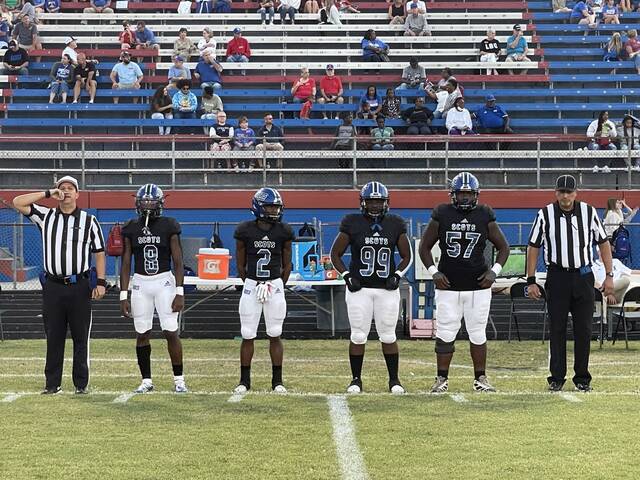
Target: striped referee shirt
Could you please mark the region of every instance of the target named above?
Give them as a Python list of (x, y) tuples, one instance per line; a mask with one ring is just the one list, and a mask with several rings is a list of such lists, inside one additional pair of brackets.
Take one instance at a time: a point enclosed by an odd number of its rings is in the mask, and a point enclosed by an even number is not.
[(77, 208), (70, 214), (63, 213), (57, 208), (50, 208), (35, 204), (31, 204), (31, 209), (27, 217), (40, 228), (42, 236), (43, 262), (46, 273), (56, 276), (67, 276), (84, 273), (90, 268), (90, 254), (104, 251), (104, 240), (101, 228), (95, 216)]
[(607, 241), (607, 236), (595, 208), (583, 202), (575, 201), (573, 210), (569, 212), (564, 212), (556, 201), (539, 210), (532, 228), (529, 240), (529, 245), (538, 248), (544, 245), (544, 259), (547, 266), (552, 265), (565, 268), (577, 268), (593, 265), (593, 247), (595, 243), (599, 245)]

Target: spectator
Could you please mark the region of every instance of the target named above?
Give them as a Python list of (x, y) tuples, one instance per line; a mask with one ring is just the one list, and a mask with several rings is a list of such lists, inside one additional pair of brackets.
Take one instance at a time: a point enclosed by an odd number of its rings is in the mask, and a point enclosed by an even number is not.
[(174, 118), (179, 119), (195, 119), (198, 103), (196, 95), (190, 90), (191, 86), (191, 81), (184, 79), (182, 79), (177, 82), (178, 91), (173, 96), (172, 103), (174, 114)]
[[(216, 120), (218, 112), (224, 111), (223, 103), (220, 97), (216, 94), (215, 94), (212, 86), (207, 85), (203, 89), (201, 104), (203, 113), (200, 118), (203, 120)], [(204, 134), (209, 135), (209, 127), (204, 127)]]
[(301, 77), (292, 85), (291, 93), (293, 96), (293, 103), (303, 103), (308, 101), (315, 102), (316, 92), (316, 83), (314, 79), (310, 77), (308, 67), (301, 67)]
[(17, 40), (10, 40), (8, 44), (8, 50), (4, 53), (3, 62), (3, 75), (28, 75), (29, 57), (28, 52), (19, 46)]
[(159, 50), (160, 46), (157, 41), (153, 32), (150, 28), (146, 27), (145, 22), (139, 21), (137, 24), (135, 33), (136, 43), (135, 50), (148, 49), (154, 49), (157, 51)]
[(619, 7), (615, 5), (614, 0), (607, 0), (606, 5), (602, 9), (602, 17), (605, 24), (620, 24), (619, 15), (620, 15), (620, 11)]
[(45, 9), (47, 13), (58, 13), (60, 10), (61, 5), (60, 4), (60, 0), (45, 0)]
[(38, 37), (38, 30), (35, 24), (31, 22), (30, 18), (27, 16), (23, 16), (21, 22), (14, 26), (12, 33), (12, 38), (17, 40), (20, 48), (23, 48), (28, 51), (33, 50), (41, 50), (42, 46)]
[(121, 50), (128, 50), (135, 47), (136, 41), (135, 33), (134, 33), (129, 22), (125, 20), (122, 24), (124, 30), (119, 34), (118, 39), (121, 45)]
[[(254, 130), (250, 128), (248, 120), (246, 116), (243, 116), (238, 119), (238, 127), (234, 131), (234, 140), (233, 151), (255, 151), (255, 134)], [(240, 168), (244, 170), (246, 166), (243, 160)], [(235, 171), (240, 171), (237, 167)], [(254, 169), (250, 166), (250, 170)]]
[(638, 207), (632, 209), (627, 205), (625, 201), (614, 198), (609, 198), (607, 202), (607, 206), (604, 217), (603, 225), (608, 238), (612, 239), (613, 234), (621, 225), (628, 224), (633, 220), (639, 209)]
[[(507, 40), (506, 57), (505, 62), (529, 62), (531, 61), (526, 55), (528, 51), (528, 46), (526, 40), (523, 36), (521, 25), (517, 24), (513, 28), (513, 34)], [(522, 75), (526, 75), (528, 69), (523, 69), (520, 74)], [(513, 75), (513, 72), (510, 68), (509, 74)]]
[(385, 118), (390, 118), (394, 119), (400, 117), (400, 103), (401, 105), (400, 98), (395, 96), (394, 88), (388, 88), (386, 91), (386, 95), (383, 100), (382, 106), (381, 113)]
[(634, 8), (633, 4), (633, 0), (620, 0), (619, 4), (620, 8), (624, 13), (629, 12), (633, 12)]
[(363, 60), (367, 62), (388, 62), (389, 60), (388, 54), (389, 48), (383, 41), (377, 38), (376, 33), (373, 29), (369, 29), (365, 34), (361, 43)]
[(418, 12), (423, 15), (426, 14), (426, 4), (424, 1), (420, 0), (408, 0), (405, 5), (406, 13), (410, 13), (411, 7), (414, 2), (417, 6)]
[(205, 50), (209, 49), (209, 52), (212, 52), (213, 58), (215, 61), (216, 57), (216, 47), (217, 45), (215, 39), (213, 39), (212, 31), (209, 27), (205, 27), (202, 32), (203, 38), (198, 42), (197, 47), (202, 57)]
[(496, 99), (493, 94), (489, 94), (485, 97), (486, 102), (485, 106), (478, 109), (474, 114), (483, 130), (483, 133), (492, 134), (511, 134), (515, 132), (509, 127), (510, 119), (508, 113), (501, 107), (496, 105)]
[[(496, 30), (490, 27), (487, 31), (487, 38), (483, 40), (480, 45), (480, 61), (487, 63), (495, 63), (497, 62), (502, 48), (499, 41), (496, 38)], [(486, 68), (486, 75), (497, 75), (499, 74), (497, 70), (493, 68)]]
[(37, 24), (37, 19), (40, 14), (44, 12), (46, 7), (45, 4), (45, 0), (25, 0), (25, 4), (30, 2), (32, 4), (34, 11), (35, 14), (33, 18), (32, 17), (32, 22), (36, 22)]
[(8, 44), (10, 39), (9, 35), (10, 27), (8, 20), (2, 16), (0, 19), (0, 49), (4, 49), (8, 48)]
[(77, 65), (74, 70), (75, 85), (74, 88), (74, 96), (73, 103), (78, 103), (81, 94), (81, 90), (84, 88), (89, 94), (89, 102), (90, 104), (94, 103), (97, 88), (96, 73), (96, 68), (94, 62), (88, 62), (84, 53), (79, 53), (77, 57)]
[(199, 80), (200, 80), (202, 89), (203, 88), (208, 85), (213, 87), (216, 90), (222, 88), (222, 80), (221, 75), (223, 68), (221, 64), (215, 60), (214, 54), (212, 49), (208, 49), (203, 52), (203, 57), (198, 63), (194, 72), (194, 77)]
[(214, 4), (213, 5), (213, 13), (231, 13), (231, 0), (215, 0)]
[[(370, 120), (375, 122), (376, 115), (371, 109), (370, 104), (365, 101), (361, 101), (359, 108), (356, 114), (356, 118), (367, 121), (366, 124)], [(357, 133), (361, 135), (369, 136), (371, 131), (369, 126), (364, 125), (357, 128)]]
[(634, 117), (626, 114), (621, 123), (617, 128), (617, 137), (620, 143), (620, 150), (625, 151), (632, 150), (639, 153), (639, 157), (636, 157), (632, 163), (632, 168), (638, 172), (640, 169), (640, 122)]
[(569, 19), (571, 24), (585, 24), (589, 26), (589, 28), (596, 28), (596, 16), (592, 8), (593, 0), (586, 0), (584, 1), (578, 1), (574, 6), (570, 15)]
[(448, 82), (444, 86), (444, 90), (447, 95), (445, 96), (437, 93), (432, 90), (428, 90), (427, 92), (429, 96), (438, 102), (438, 107), (434, 113), (434, 118), (445, 118), (449, 110), (454, 107), (457, 98), (462, 97), (462, 93), (455, 78), (450, 77)]
[[(590, 141), (587, 147), (590, 150), (616, 150), (617, 148), (613, 142), (617, 135), (617, 131), (615, 125), (609, 118), (607, 111), (602, 111), (599, 115), (598, 119), (591, 122), (587, 130), (587, 136)], [(601, 171), (606, 174), (610, 172), (609, 164), (611, 159), (604, 159), (605, 164), (601, 166), (596, 162), (593, 168), (594, 173)]]
[[(83, 13), (88, 14), (113, 14), (114, 10), (110, 7), (111, 3), (111, 0), (90, 0), (90, 7), (83, 8)], [(87, 20), (83, 19), (80, 23), (84, 25), (87, 25)], [(110, 23), (115, 24), (115, 20), (111, 20)]]
[(476, 134), (473, 130), (473, 126), (470, 113), (465, 107), (464, 97), (458, 97), (455, 102), (454, 108), (449, 111), (446, 118), (446, 128), (449, 135), (461, 135)]
[(29, 17), (31, 23), (34, 24), (38, 23), (36, 8), (34, 6), (31, 2), (33, 0), (25, 0), (23, 4), (22, 8), (16, 17), (16, 21), (21, 21), (25, 16)]
[(603, 61), (619, 61), (622, 59), (625, 52), (620, 33), (618, 32), (614, 32), (611, 37), (607, 45), (604, 50)]
[[(233, 144), (234, 128), (226, 123), (227, 117), (226, 112), (220, 111), (217, 116), (217, 123), (210, 129), (210, 136), (213, 140), (210, 149), (213, 151), (231, 151)], [(232, 160), (227, 157), (226, 162), (227, 169), (232, 169), (230, 168), (238, 169), (237, 159)], [(222, 166), (220, 161), (218, 161), (218, 169)]]
[(168, 88), (173, 89), (177, 88), (177, 82), (181, 80), (191, 80), (191, 73), (189, 69), (184, 65), (184, 58), (180, 56), (175, 56), (173, 65), (170, 68), (168, 72)]
[[(136, 62), (131, 62), (129, 52), (123, 51), (120, 56), (120, 61), (113, 68), (110, 75), (110, 78), (112, 82), (112, 89), (125, 90), (140, 89), (140, 84), (143, 77), (142, 71)], [(113, 98), (114, 105), (119, 102), (119, 97), (115, 96)], [(138, 98), (134, 97), (132, 102), (137, 103)]]
[(417, 97), (414, 102), (414, 106), (406, 110), (402, 113), (402, 117), (409, 125), (407, 131), (407, 135), (429, 135), (433, 133), (430, 127), (433, 118), (433, 114), (424, 104), (425, 102), (423, 97)]
[[(330, 150), (349, 151), (355, 150), (356, 142), (356, 128), (352, 125), (353, 117), (351, 112), (345, 112), (343, 116), (343, 123), (337, 129), (334, 136), (334, 139), (330, 146)], [(348, 168), (349, 164), (349, 160), (345, 158), (339, 158), (339, 168)]]
[[(242, 36), (241, 28), (237, 27), (233, 31), (233, 38), (228, 43), (226, 51), (227, 61), (234, 63), (248, 63), (251, 55), (250, 45), (247, 39)], [(242, 68), (241, 75), (246, 75), (246, 71)]]
[(407, 16), (405, 20), (405, 27), (404, 36), (421, 36), (430, 35), (430, 34), (424, 14), (420, 14), (418, 11), (418, 6), (416, 2), (410, 4), (410, 12)]
[[(277, 126), (273, 124), (273, 117), (271, 113), (266, 113), (264, 116), (264, 125), (258, 129), (257, 137), (260, 142), (256, 146), (256, 152), (275, 151), (284, 151), (284, 135), (282, 130)], [(255, 158), (258, 168), (262, 168), (262, 157), (256, 156)], [(279, 156), (277, 164), (278, 168), (282, 168), (282, 160)], [(267, 162), (267, 168), (269, 168), (269, 164)]]
[(372, 129), (371, 134), (372, 150), (385, 150), (390, 151), (394, 150), (394, 130), (390, 127), (385, 127), (385, 117), (381, 115), (376, 118), (377, 128)]
[(78, 46), (77, 43), (77, 39), (72, 36), (66, 37), (65, 42), (66, 48), (62, 51), (62, 55), (68, 54), (70, 58), (73, 65), (77, 65), (78, 61), (78, 55), (77, 50)]
[(290, 24), (295, 24), (295, 15), (298, 11), (300, 7), (301, 0), (280, 0), (280, 4), (279, 11), (281, 19), (281, 23), (284, 24), (285, 22), (285, 18), (288, 14), (290, 20)]
[(445, 87), (445, 86), (451, 78), (455, 79), (454, 75), (453, 77), (452, 69), (448, 67), (445, 67), (441, 72), (441, 77), (437, 84), (436, 85), (437, 89), (441, 89)]
[(631, 29), (626, 33), (628, 38), (624, 45), (627, 56), (629, 60), (633, 60), (638, 74), (640, 74), (640, 41), (638, 41), (637, 31), (635, 29)]
[(356, 8), (358, 7), (353, 6), (350, 0), (339, 0), (339, 12), (342, 13), (360, 13), (360, 11)]
[(306, 0), (304, 3), (303, 11), (306, 13), (313, 14), (317, 14), (319, 11), (320, 7), (317, 0)]
[(377, 88), (373, 85), (369, 85), (365, 94), (360, 98), (360, 104), (367, 104), (370, 108), (373, 115), (373, 120), (379, 114), (382, 108), (382, 100), (381, 96), (377, 94)]
[(340, 18), (340, 13), (338, 9), (338, 0), (325, 0), (324, 5), (319, 9), (320, 24), (324, 24), (329, 23), (338, 26), (342, 25)]
[[(157, 88), (151, 100), (151, 111), (152, 113), (151, 118), (155, 120), (173, 119), (173, 111), (172, 99), (169, 94), (166, 86)], [(171, 126), (166, 126), (159, 125), (159, 135), (169, 135), (171, 131)]]
[[(272, 26), (275, 12), (274, 7), (274, 0), (260, 0), (259, 5), (260, 3), (260, 8), (258, 12), (261, 16), (261, 23), (263, 26), (266, 22)], [(268, 16), (268, 23), (267, 20), (267, 14)]]
[(61, 96), (61, 103), (66, 103), (71, 83), (73, 79), (73, 66), (70, 57), (66, 54), (62, 56), (61, 61), (54, 63), (51, 69), (49, 77), (50, 81), (49, 88), (51, 90), (49, 98), (49, 103), (52, 104), (57, 96)]
[(566, 0), (552, 0), (552, 9), (553, 13), (569, 13), (573, 10), (570, 8), (566, 7)]
[[(334, 66), (330, 64), (326, 66), (326, 75), (320, 80), (320, 95), (318, 98), (318, 103), (323, 104), (327, 104), (331, 103), (336, 104), (342, 104), (344, 103), (342, 82), (339, 76), (335, 75)], [(323, 111), (323, 118), (326, 119), (327, 115), (325, 111)], [(336, 111), (336, 119), (339, 119), (339, 113)]]
[[(402, 76), (402, 82), (399, 87), (401, 90), (412, 89), (416, 89), (424, 90), (427, 79), (425, 68), (419, 65), (417, 57), (411, 57), (409, 61), (409, 65), (403, 69)], [(401, 103), (407, 103), (406, 92), (402, 92), (401, 99)]]
[(196, 13), (201, 14), (207, 14), (212, 13), (212, 0), (196, 0)]
[(187, 36), (188, 30), (184, 27), (180, 29), (178, 38), (174, 42), (173, 57), (178, 56), (182, 57), (186, 62), (190, 61), (191, 55), (198, 52), (198, 48), (194, 44), (192, 40)]
[(403, 0), (394, 0), (392, 4), (389, 6), (388, 13), (388, 17), (390, 25), (401, 25), (405, 23), (406, 16), (404, 3)]

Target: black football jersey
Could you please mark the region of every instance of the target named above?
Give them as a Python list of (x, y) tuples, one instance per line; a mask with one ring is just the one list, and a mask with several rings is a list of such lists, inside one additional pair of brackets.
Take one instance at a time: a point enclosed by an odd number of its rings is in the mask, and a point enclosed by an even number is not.
[(238, 225), (234, 234), (234, 239), (244, 242), (246, 251), (246, 277), (258, 281), (264, 281), (276, 279), (282, 277), (282, 253), (285, 243), (294, 240), (295, 236), (293, 230), (288, 224), (281, 222), (274, 223), (269, 230), (264, 230), (259, 227), (256, 220), (244, 222)]
[(149, 224), (145, 228), (145, 218), (132, 219), (123, 226), (122, 235), (130, 239), (134, 260), (134, 272), (141, 275), (154, 275), (171, 270), (171, 257), (170, 240), (173, 235), (178, 235), (182, 232), (180, 225), (175, 218), (162, 216), (148, 220)]
[(379, 224), (382, 228), (378, 230), (370, 218), (360, 213), (346, 215), (341, 222), (340, 231), (348, 235), (350, 239), (351, 260), (348, 271), (355, 277), (359, 279), (363, 287), (372, 288), (384, 288), (386, 279), (396, 271), (395, 256), (396, 247), (400, 236), (406, 233), (406, 223), (401, 217), (387, 213)]
[(439, 243), (441, 254), (438, 270), (446, 275), (451, 285), (450, 289), (457, 291), (479, 290), (477, 278), (488, 269), (484, 254), (488, 233), (488, 224), (497, 220), (490, 206), (480, 205), (469, 211), (462, 211), (456, 208), (451, 204), (441, 204), (433, 210), (431, 218), (439, 223)]

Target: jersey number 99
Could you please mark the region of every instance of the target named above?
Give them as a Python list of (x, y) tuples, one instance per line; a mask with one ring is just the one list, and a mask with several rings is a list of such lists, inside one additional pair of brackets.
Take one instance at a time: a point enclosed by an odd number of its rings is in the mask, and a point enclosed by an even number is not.
[(380, 278), (386, 278), (389, 276), (391, 251), (388, 247), (382, 247), (376, 252), (375, 248), (371, 246), (363, 246), (360, 252), (361, 262), (365, 268), (360, 269), (359, 272), (362, 277), (367, 277), (371, 276), (375, 273)]

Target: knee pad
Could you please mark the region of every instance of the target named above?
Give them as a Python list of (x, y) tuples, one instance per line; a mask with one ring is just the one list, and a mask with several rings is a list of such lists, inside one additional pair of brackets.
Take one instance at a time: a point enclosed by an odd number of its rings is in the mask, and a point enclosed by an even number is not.
[(436, 336), (435, 349), (436, 354), (449, 354), (455, 352), (455, 340), (450, 342), (446, 342)]
[(470, 342), (475, 345), (484, 345), (487, 341), (486, 330), (485, 326), (480, 328), (473, 328), (471, 329), (467, 328), (467, 330)]
[(367, 336), (364, 332), (352, 329), (351, 335), (350, 338), (351, 342), (355, 344), (360, 345), (366, 344), (367, 340)]
[(242, 326), (241, 329), (241, 335), (243, 339), (248, 340), (254, 339), (256, 337), (256, 333), (253, 328)]
[(282, 325), (270, 325), (266, 330), (266, 332), (268, 336), (273, 338), (280, 337), (282, 333)]
[(391, 344), (395, 342), (396, 342), (397, 338), (395, 332), (391, 333), (388, 333), (380, 334), (379, 337), (380, 342), (386, 344)]

